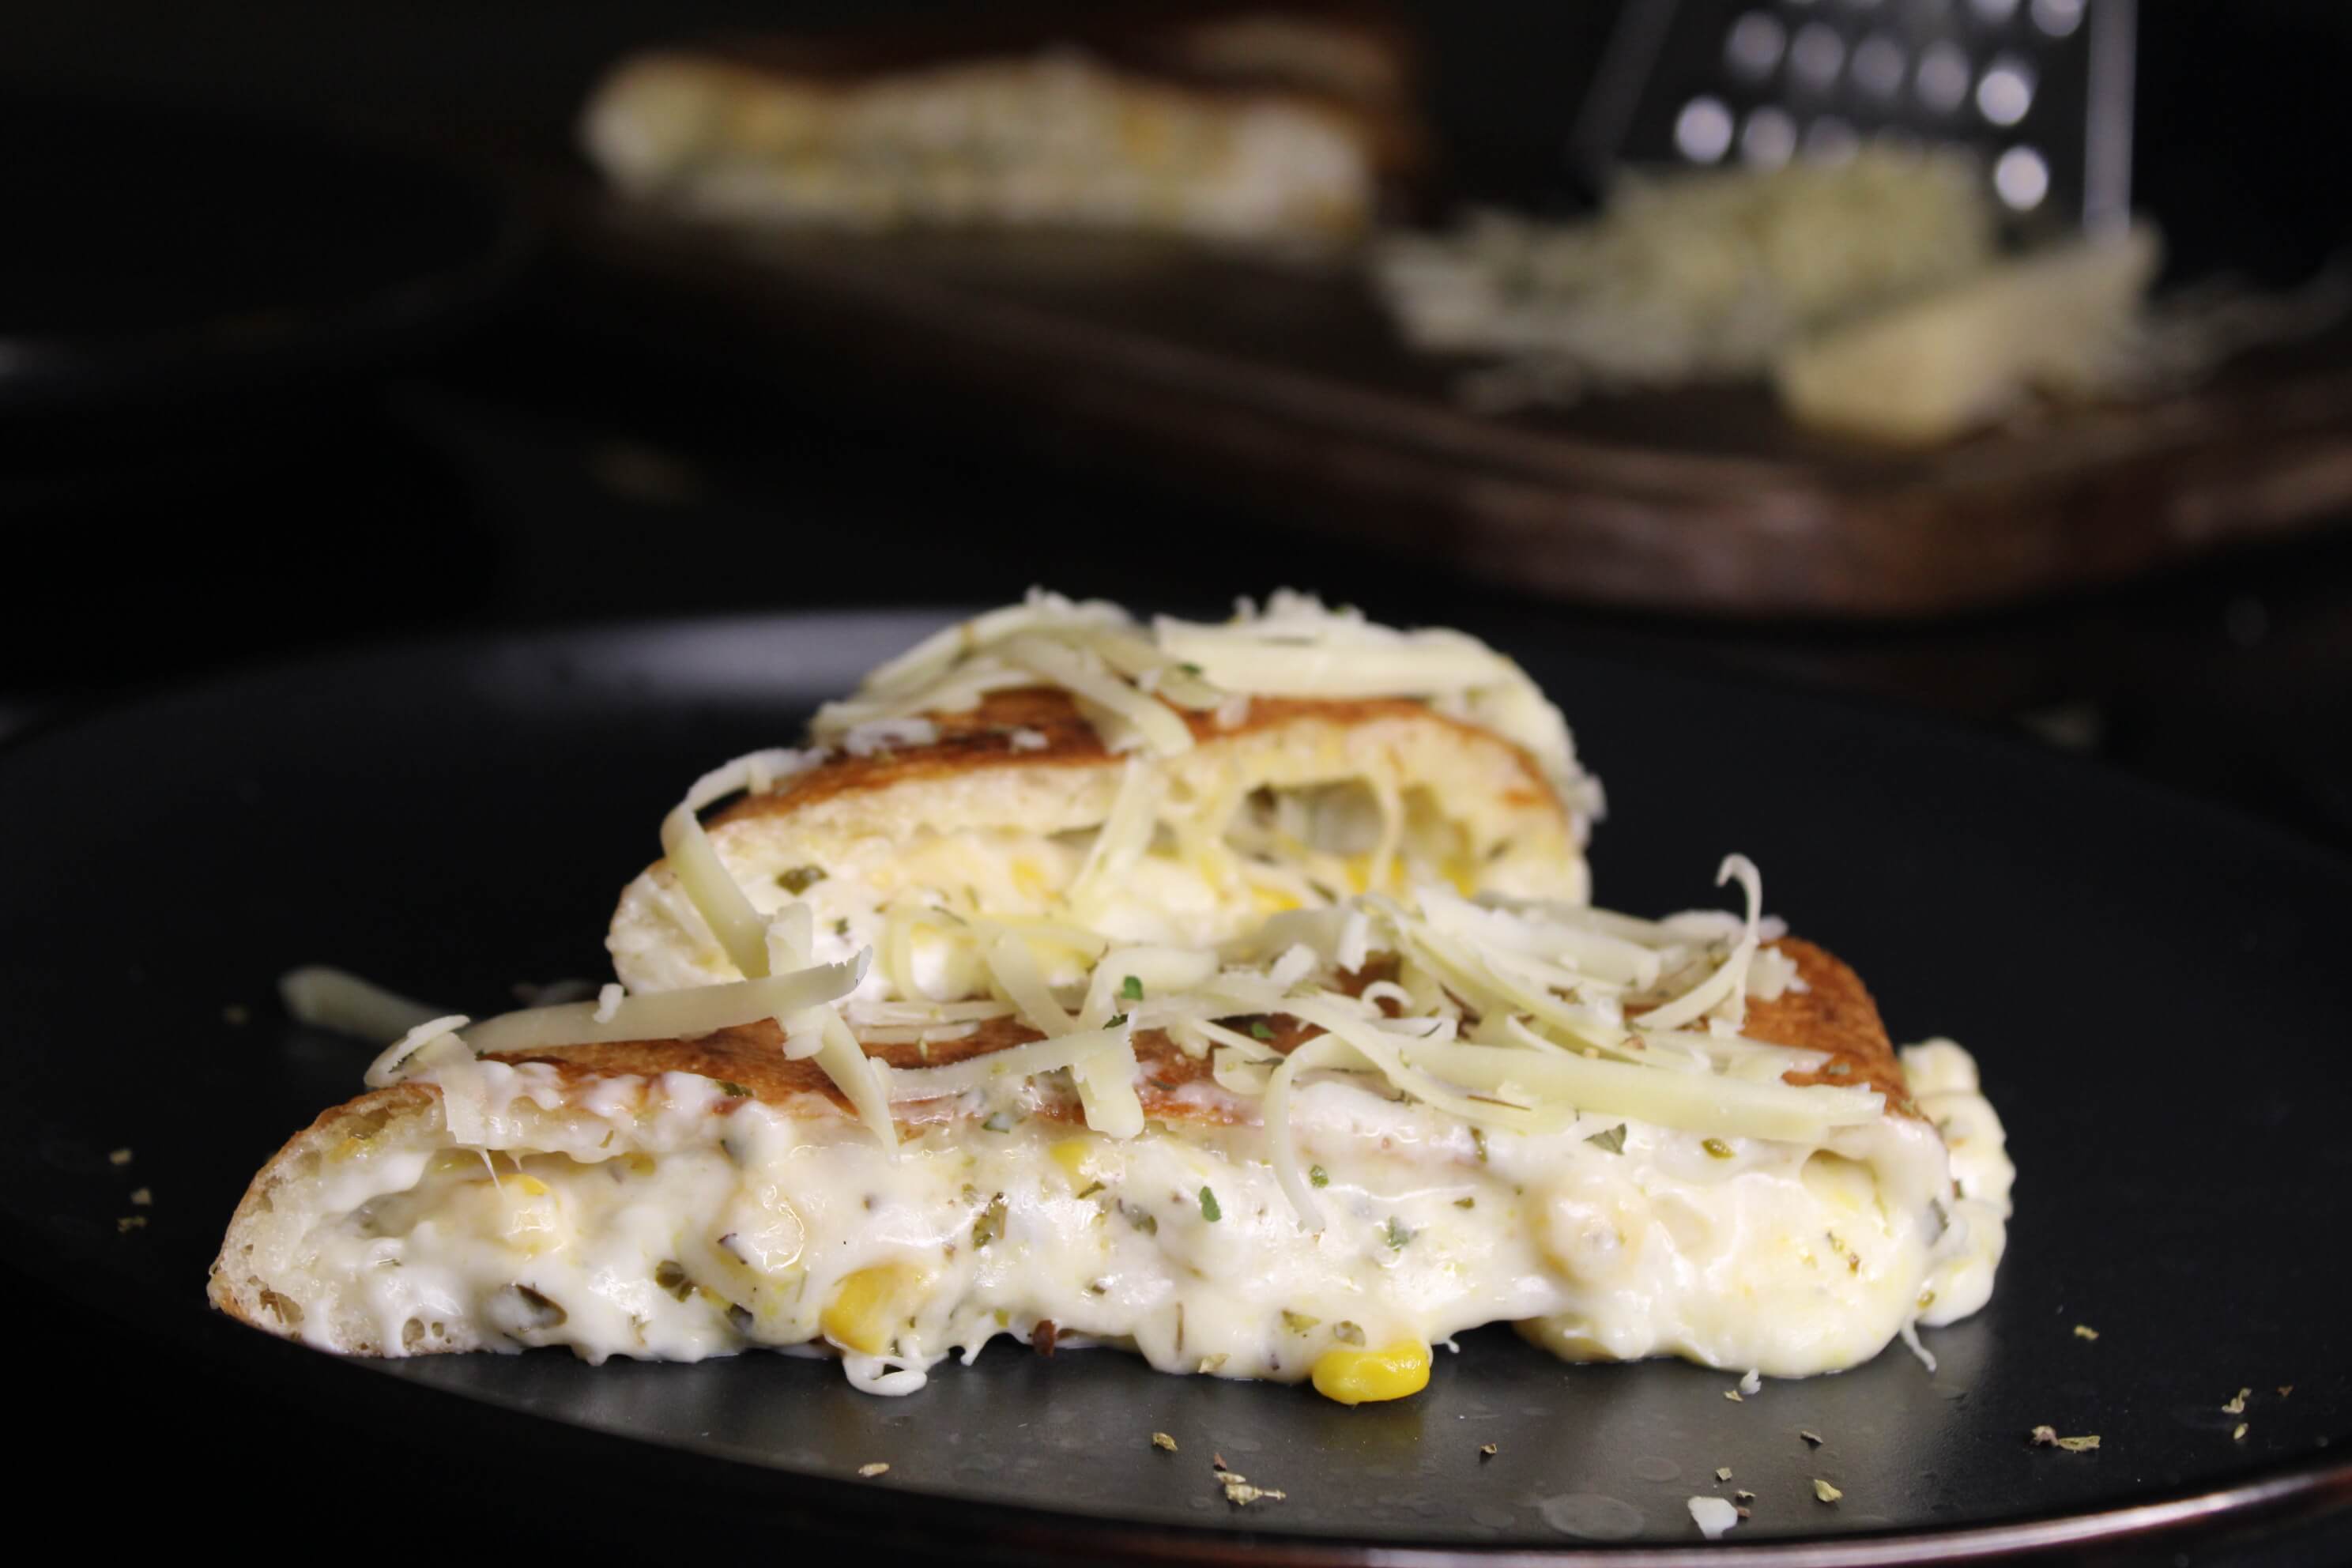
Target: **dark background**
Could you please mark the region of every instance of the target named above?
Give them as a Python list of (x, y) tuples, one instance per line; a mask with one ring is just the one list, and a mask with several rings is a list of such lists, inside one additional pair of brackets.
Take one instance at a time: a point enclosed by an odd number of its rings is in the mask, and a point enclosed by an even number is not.
[[(0, 731), (259, 660), (441, 628), (809, 606), (1003, 601), (1034, 583), (1151, 605), (1204, 605), (1285, 583), (1316, 586), (1392, 620), (1468, 624), (1509, 645), (1540, 639), (1647, 660), (1845, 691), (2035, 732), (2345, 848), (2352, 840), (2352, 538), (2344, 531), (2068, 600), (1922, 626), (1710, 623), (1530, 602), (1097, 470), (1076, 450), (1048, 467), (836, 398), (830, 366), (783, 376), (670, 347), (545, 243), (503, 277), (496, 301), (448, 335), (377, 344), (338, 369), (287, 386), (37, 412), (0, 406), (0, 526), (13, 609), (0, 623)], [(222, 105), (424, 150), (478, 177), (529, 219), (569, 165), (570, 120), (598, 70), (633, 45), (713, 29), (835, 24), (940, 6), (525, 0), (278, 0), (234, 5), (86, 0), (0, 14), (0, 99)], [(2153, 0), (2143, 5), (2137, 196), (2166, 226), (2177, 277), (2231, 268), (2279, 284), (2303, 277), (2352, 237), (2352, 8), (2328, 0)], [(19, 1350), (43, 1441), (73, 1470), (241, 1513), (259, 1488), (363, 1518), (384, 1510), (442, 1547), (501, 1545), (511, 1530), (582, 1533), (560, 1499), (500, 1499), (495, 1452), (406, 1453), (279, 1391), (157, 1378), (100, 1323), (56, 1328), (16, 1277), (2, 1279)], [(1545, 205), (1568, 198), (1556, 155), (1612, 13), (1608, 5), (1424, 5), (1436, 117), (1458, 190)], [(318, 229), (368, 222), (315, 186), (250, 187), (247, 166), (230, 160), (180, 190), (186, 224), (258, 201)], [(0, 211), (0, 324), (23, 331), (45, 297), (22, 270), (32, 240), (20, 206)], [(172, 287), (175, 237), (149, 228), (124, 241), (121, 277)], [(17, 179), (79, 169), (71, 136), (6, 151)], [(106, 1520), (114, 1537), (174, 1527), (161, 1503)], [(84, 218), (106, 223), (110, 192), (82, 191)], [(133, 301), (140, 289), (113, 280), (81, 300)], [(48, 1378), (70, 1378), (70, 1398), (38, 1397)]]

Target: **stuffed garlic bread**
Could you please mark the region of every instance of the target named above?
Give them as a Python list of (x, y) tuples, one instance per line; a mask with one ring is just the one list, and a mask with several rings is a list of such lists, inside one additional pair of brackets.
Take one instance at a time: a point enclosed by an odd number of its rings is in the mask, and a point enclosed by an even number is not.
[[(617, 974), (635, 992), (704, 984), (764, 972), (767, 921), (787, 903), (810, 908), (813, 958), (835, 961), (869, 946), (877, 957), (860, 991), (866, 999), (956, 1000), (983, 985), (990, 933), (1014, 923), (1028, 931), (1049, 982), (1075, 982), (1100, 941), (1216, 944), (1278, 912), (1431, 880), (1475, 892), (1581, 901), (1587, 891), (1582, 844), (1601, 800), (1559, 713), (1517, 666), (1462, 633), (1391, 630), (1286, 593), (1222, 625), (1135, 621), (1117, 606), (1040, 595), (944, 631), (871, 674), (855, 695), (819, 712), (805, 750), (760, 752), (708, 776), (665, 825), (666, 857), (624, 891), (607, 937)], [(698, 813), (737, 793), (705, 826)]]
[[(1675, 1354), (1722, 1368), (1797, 1376), (1856, 1365), (1914, 1327), (1961, 1318), (1983, 1303), (2002, 1248), (2011, 1170), (1967, 1054), (1942, 1041), (1896, 1054), (1853, 973), (1761, 918), (1754, 869), (1734, 857), (1748, 909), (1644, 921), (1559, 902), (1466, 898), (1437, 882), (1290, 912), (1220, 946), (1092, 941), (1068, 980), (1045, 973), (1059, 938), (1010, 924), (989, 939), (984, 984), (957, 1000), (875, 999), (862, 990), (864, 957), (700, 988), (414, 1028), (378, 1060), (368, 1094), (324, 1115), (262, 1169), (231, 1226), (211, 1283), (215, 1301), (247, 1322), (336, 1352), (391, 1355), (564, 1344), (582, 1355), (690, 1359), (765, 1346), (835, 1352), (859, 1386), (903, 1393), (939, 1362), (1009, 1333), (1039, 1347), (1115, 1344), (1166, 1371), (1305, 1382), (1343, 1403), (1408, 1395), (1427, 1382), (1432, 1348), (1468, 1327), (1505, 1321), (1573, 1360)], [(783, 957), (808, 942), (806, 907), (776, 919)]]

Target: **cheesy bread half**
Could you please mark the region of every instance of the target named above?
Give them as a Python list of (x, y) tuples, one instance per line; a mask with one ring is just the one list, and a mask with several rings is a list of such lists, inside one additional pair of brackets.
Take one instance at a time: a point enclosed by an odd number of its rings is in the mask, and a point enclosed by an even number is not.
[(989, 994), (856, 1025), (862, 961), (491, 1019), (425, 1021), (383, 1053), (363, 1096), (324, 1115), (262, 1168), (231, 1225), (211, 1282), (214, 1301), (247, 1323), (331, 1351), (380, 1356), (562, 1344), (583, 1355), (689, 1360), (763, 1346), (835, 1354), (861, 1388), (905, 1393), (941, 1361), (1009, 1334), (1045, 1351), (1091, 1343), (1131, 1349), (1162, 1371), (1311, 1383), (1345, 1404), (1403, 1396), (1427, 1383), (1433, 1349), (1465, 1329), (1504, 1321), (1571, 1360), (1677, 1355), (1722, 1369), (1797, 1376), (1856, 1365), (1901, 1335), (1971, 1313), (1985, 1300), (2003, 1247), (2011, 1170), (1969, 1055), (1945, 1041), (1895, 1053), (1860, 979), (1762, 916), (1755, 868), (1732, 858), (1748, 909), (1642, 921), (1567, 903), (1465, 897), (1437, 883), (1288, 912), (1219, 948), (1103, 942), (1074, 984), (1048, 981), (1020, 927), (996, 933)]
[[(1022, 927), (1049, 984), (1075, 984), (1105, 942), (1215, 946), (1276, 913), (1433, 881), (1462, 891), (1580, 902), (1588, 895), (1583, 844), (1601, 801), (1558, 712), (1514, 664), (1459, 632), (1396, 632), (1291, 594), (1219, 626), (1134, 621), (1116, 606), (1043, 595), (950, 628), (874, 673), (853, 698), (820, 711), (804, 751), (758, 753), (705, 778), (665, 827), (667, 856), (624, 891), (607, 938), (617, 975), (633, 993), (702, 985), (768, 972), (768, 922), (796, 901), (811, 915), (806, 963), (876, 952), (860, 1000), (940, 1003), (987, 994), (989, 945), (1004, 928)], [(698, 813), (733, 792), (741, 795), (703, 822)]]

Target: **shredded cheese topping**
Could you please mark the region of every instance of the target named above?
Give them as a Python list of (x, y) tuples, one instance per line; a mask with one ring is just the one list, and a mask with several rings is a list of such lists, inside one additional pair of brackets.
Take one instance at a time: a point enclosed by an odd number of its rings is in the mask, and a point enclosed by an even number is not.
[(818, 743), (843, 746), (877, 723), (971, 710), (989, 693), (1045, 684), (1069, 691), (1111, 750), (1172, 757), (1193, 745), (1182, 712), (1205, 713), (1224, 728), (1240, 721), (1252, 697), (1347, 700), (1402, 696), (1427, 700), (1434, 711), (1491, 729), (1535, 756), (1568, 809), (1599, 815), (1598, 787), (1578, 766), (1569, 729), (1559, 711), (1517, 665), (1464, 632), (1443, 629), (1400, 630), (1371, 623), (1352, 607), (1328, 608), (1313, 595), (1277, 590), (1262, 608), (1243, 598), (1232, 620), (1213, 626), (1159, 616), (1147, 626), (1106, 600), (1074, 601), (1040, 588), (1023, 602), (943, 630), (872, 672), (852, 698), (822, 707), (811, 729)]
[[(1744, 856), (1726, 858), (1719, 879), (1739, 881), (1747, 908), (1740, 918), (1703, 910), (1653, 922), (1578, 906), (1467, 900), (1437, 886), (1276, 917), (1252, 939), (1222, 951), (1103, 946), (1076, 984), (1049, 985), (1036, 955), (1041, 947), (1066, 956), (1060, 931), (1000, 926), (986, 951), (992, 998), (984, 1003), (889, 1003), (863, 1016), (900, 1024), (955, 1026), (989, 1006), (1046, 1037), (1034, 1044), (946, 1067), (894, 1072), (892, 1091), (900, 1101), (930, 1100), (1069, 1068), (1089, 1125), (1111, 1137), (1131, 1136), (1143, 1119), (1133, 1092), (1135, 1031), (1158, 1029), (1195, 1058), (1206, 1058), (1219, 1089), (1258, 1105), (1277, 1176), (1308, 1227), (1321, 1221), (1289, 1133), (1288, 1107), (1303, 1079), (1323, 1072), (1370, 1073), (1398, 1092), (1474, 1124), (1532, 1133), (1557, 1130), (1582, 1115), (1622, 1117), (1707, 1135), (1812, 1142), (1884, 1114), (1884, 1096), (1861, 1087), (1791, 1087), (1783, 1074), (1820, 1068), (1825, 1057), (1743, 1037), (1747, 998), (1783, 990), (1793, 979), (1785, 960), (1760, 948), (1780, 925), (1763, 918), (1760, 874)], [(1275, 1017), (1313, 1032), (1286, 1057), (1271, 1044)], [(1359, 983), (1375, 959), (1394, 963), (1395, 977)]]

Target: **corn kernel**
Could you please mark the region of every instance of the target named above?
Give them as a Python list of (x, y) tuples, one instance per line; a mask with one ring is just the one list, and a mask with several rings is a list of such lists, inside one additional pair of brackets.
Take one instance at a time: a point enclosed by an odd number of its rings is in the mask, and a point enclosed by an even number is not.
[(1075, 1185), (1083, 1183), (1086, 1178), (1086, 1163), (1093, 1150), (1092, 1141), (1082, 1137), (1073, 1137), (1057, 1142), (1050, 1146), (1048, 1152)]
[(907, 1319), (908, 1300), (921, 1282), (919, 1273), (904, 1265), (887, 1265), (861, 1269), (845, 1277), (819, 1319), (824, 1334), (844, 1348), (872, 1355), (886, 1351), (896, 1329)]
[(515, 1184), (524, 1194), (530, 1196), (537, 1197), (548, 1195), (551, 1190), (546, 1183), (536, 1177), (525, 1173), (515, 1178)]
[(1429, 1382), (1431, 1353), (1427, 1345), (1405, 1339), (1376, 1350), (1334, 1347), (1317, 1358), (1311, 1373), (1313, 1385), (1322, 1395), (1347, 1405), (1403, 1398), (1421, 1392)]

